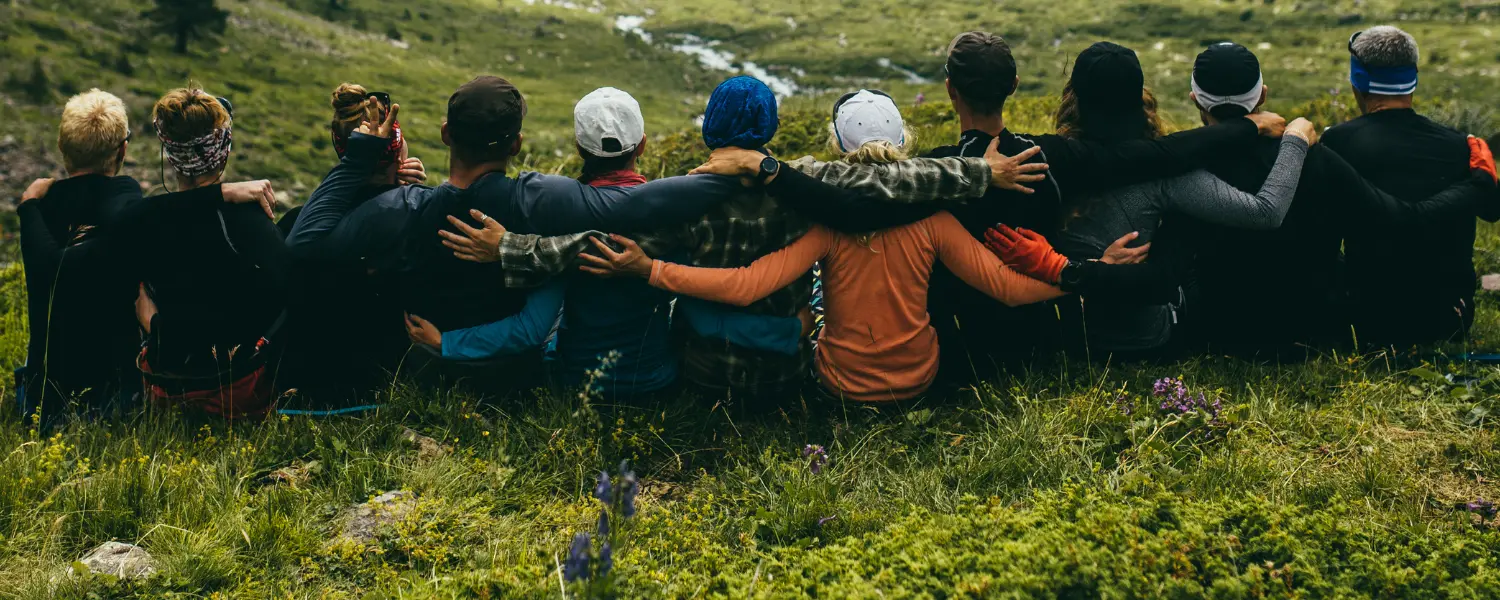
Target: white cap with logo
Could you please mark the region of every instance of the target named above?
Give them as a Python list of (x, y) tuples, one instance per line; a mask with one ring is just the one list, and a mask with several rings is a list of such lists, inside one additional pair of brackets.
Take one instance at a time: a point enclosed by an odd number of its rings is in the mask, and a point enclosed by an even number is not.
[(834, 119), (835, 131), (841, 150), (850, 152), (871, 141), (886, 141), (897, 146), (904, 146), (904, 121), (894, 101), (886, 93), (860, 90), (843, 98), (836, 104)]
[(604, 158), (621, 156), (633, 151), (639, 146), (644, 137), (644, 121), (638, 102), (627, 93), (612, 87), (605, 87), (596, 90), (583, 97), (575, 106), (574, 112), (576, 141), (581, 148), (590, 154)]

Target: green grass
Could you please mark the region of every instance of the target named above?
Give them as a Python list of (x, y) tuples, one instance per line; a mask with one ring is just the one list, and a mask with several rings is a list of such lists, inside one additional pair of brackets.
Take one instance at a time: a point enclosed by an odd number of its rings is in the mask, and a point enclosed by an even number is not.
[[(1477, 408), (1495, 411), (1500, 372), (1436, 360), (1432, 367), (1486, 378), (1468, 398), (1405, 367), (1419, 364), (1406, 356), (1327, 356), (1306, 365), (1278, 367), (1211, 356), (1161, 368), (1059, 364), (953, 397), (898, 407), (817, 404), (791, 399), (767, 411), (683, 396), (643, 406), (589, 406), (569, 395), (542, 394), (483, 408), (462, 396), (397, 387), (391, 407), (369, 417), (336, 419), (283, 418), (231, 428), (151, 412), (117, 423), (74, 423), (48, 438), (9, 418), (0, 430), (0, 554), (0, 597), (65, 597), (558, 597), (555, 563), (574, 532), (592, 529), (598, 508), (589, 495), (597, 471), (629, 458), (645, 482), (637, 518), (621, 523), (631, 545), (618, 557), (616, 576), (625, 597), (1225, 597), (1493, 597), (1500, 589), (1500, 528), (1475, 522), (1462, 503), (1500, 495), (1500, 443), (1492, 417), (1475, 418)], [(159, 559), (159, 575), (139, 585), (56, 577), (93, 545), (113, 539), (141, 544)], [(1225, 403), (1226, 424), (1211, 440), (1150, 410), (1151, 379), (1176, 375)], [(343, 508), (398, 488), (417, 494), (416, 508), (369, 545), (336, 542), (335, 518)], [(452, 452), (426, 459), (400, 438), (404, 426), (441, 440)], [(296, 485), (267, 481), (273, 470), (315, 460), (322, 469)], [(825, 445), (833, 462), (813, 475), (799, 451), (806, 444)], [(1115, 406), (1122, 392), (1137, 404), (1129, 418)]]
[[(772, 407), (748, 407), (684, 395), (637, 406), (594, 406), (571, 394), (544, 391), (485, 407), (458, 393), (393, 386), (381, 413), (357, 418), (282, 418), (232, 428), (152, 411), (115, 423), (72, 423), (48, 437), (5, 412), (0, 418), (0, 582), (0, 597), (546, 598), (559, 596), (556, 566), (574, 533), (592, 529), (599, 507), (590, 495), (596, 473), (628, 458), (644, 480), (639, 516), (618, 526), (631, 542), (617, 557), (616, 580), (622, 596), (646, 598), (927, 597), (1496, 597), (1500, 592), (1500, 529), (1463, 509), (1469, 500), (1500, 498), (1500, 369), (1450, 361), (1457, 348), (1350, 355), (1329, 353), (1307, 364), (1264, 364), (1213, 356), (1157, 367), (1058, 361), (949, 397), (881, 408), (789, 397)], [(142, 584), (59, 576), (70, 563), (108, 539), (139, 544), (158, 558), (159, 574)], [(409, 514), (365, 545), (339, 540), (339, 515), (347, 508), (390, 490), (408, 490), (418, 499)], [(1198, 416), (1179, 422), (1152, 409), (1151, 382), (1174, 375), (1225, 404), (1221, 425), (1207, 439)], [(20, 267), (0, 271), (0, 367), (13, 367), (24, 355), (26, 331)], [(703, 158), (702, 144), (687, 132), (661, 137), (645, 170), (654, 174), (680, 172)], [(825, 134), (821, 111), (790, 114), (774, 149), (786, 155), (816, 151)], [(948, 108), (936, 104), (908, 113), (923, 148), (957, 136)], [(1482, 294), (1471, 348), (1500, 347), (1500, 315), (1493, 294)], [(1482, 272), (1500, 271), (1500, 227), (1483, 225), (1475, 255)], [(1044, 128), (1049, 101), (1024, 99), (1012, 106), (1013, 121), (1026, 128)], [(401, 438), (406, 427), (441, 441), (451, 452), (427, 457)], [(807, 444), (825, 445), (833, 461), (821, 474), (811, 474), (800, 450)], [(296, 484), (273, 481), (272, 472), (315, 462), (320, 466)], [(1435, 375), (1451, 372), (1478, 378), (1472, 390), (1457, 389)], [(1348, 109), (1322, 102), (1303, 109), (1332, 118)], [(1135, 408), (1128, 417), (1118, 408), (1122, 393)]]

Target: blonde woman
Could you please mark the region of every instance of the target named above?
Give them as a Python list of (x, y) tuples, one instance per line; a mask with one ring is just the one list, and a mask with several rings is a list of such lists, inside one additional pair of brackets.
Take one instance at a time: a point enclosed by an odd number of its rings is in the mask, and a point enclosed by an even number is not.
[[(1013, 273), (944, 210), (909, 225), (858, 234), (839, 233), (817, 225), (792, 245), (738, 269), (697, 268), (657, 261), (645, 255), (632, 240), (616, 237), (626, 250), (618, 253), (595, 240), (603, 257), (584, 256), (584, 271), (604, 275), (620, 273), (646, 277), (655, 287), (712, 301), (745, 306), (804, 276), (815, 262), (822, 261), (828, 315), (816, 353), (816, 368), (823, 391), (854, 400), (874, 402), (909, 399), (927, 391), (937, 373), (938, 343), (926, 310), (927, 285), (935, 263), (939, 260), (968, 284), (1011, 307), (1043, 301), (1063, 295), (1059, 288)], [(850, 162), (888, 163), (905, 159), (912, 139), (893, 100), (883, 93), (863, 90), (841, 98), (835, 107), (830, 143)], [(739, 171), (710, 164), (699, 170), (729, 175)]]

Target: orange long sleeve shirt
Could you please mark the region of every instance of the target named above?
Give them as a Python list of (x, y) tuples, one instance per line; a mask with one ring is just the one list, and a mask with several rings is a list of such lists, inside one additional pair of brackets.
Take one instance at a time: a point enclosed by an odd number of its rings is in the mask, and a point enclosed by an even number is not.
[(649, 283), (665, 290), (741, 307), (762, 298), (805, 274), (817, 260), (824, 260), (823, 278), (827, 313), (817, 352), (817, 367), (825, 386), (858, 401), (888, 401), (910, 398), (925, 392), (938, 372), (938, 344), (926, 307), (929, 279), (937, 259), (969, 285), (1012, 307), (1063, 296), (1060, 289), (1011, 271), (945, 211), (921, 221), (880, 232), (865, 246), (854, 237), (816, 226), (792, 245), (738, 269), (695, 268), (656, 260)]

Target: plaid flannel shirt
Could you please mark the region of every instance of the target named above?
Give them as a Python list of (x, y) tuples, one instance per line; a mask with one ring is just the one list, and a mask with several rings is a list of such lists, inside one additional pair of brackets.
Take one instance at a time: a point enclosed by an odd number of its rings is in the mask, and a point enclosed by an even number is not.
[[(780, 208), (773, 194), (762, 188), (746, 188), (742, 193), (710, 211), (699, 221), (634, 237), (649, 256), (661, 256), (686, 249), (695, 267), (739, 268), (797, 241), (811, 225), (798, 214)], [(873, 165), (821, 162), (805, 157), (785, 164), (828, 184), (857, 191), (875, 201), (918, 203), (983, 196), (990, 182), (990, 166), (981, 158), (916, 159), (889, 164)], [(810, 369), (811, 345), (805, 343), (796, 356), (736, 347), (723, 340), (702, 339), (687, 334), (683, 375), (701, 386), (755, 395), (796, 390)], [(533, 287), (574, 266), (578, 254), (592, 249), (590, 238), (608, 239), (603, 232), (591, 231), (552, 237), (507, 233), (500, 242), (499, 254), (508, 287)], [(768, 316), (793, 317), (810, 305), (813, 285), (811, 271), (799, 280), (740, 310)]]

